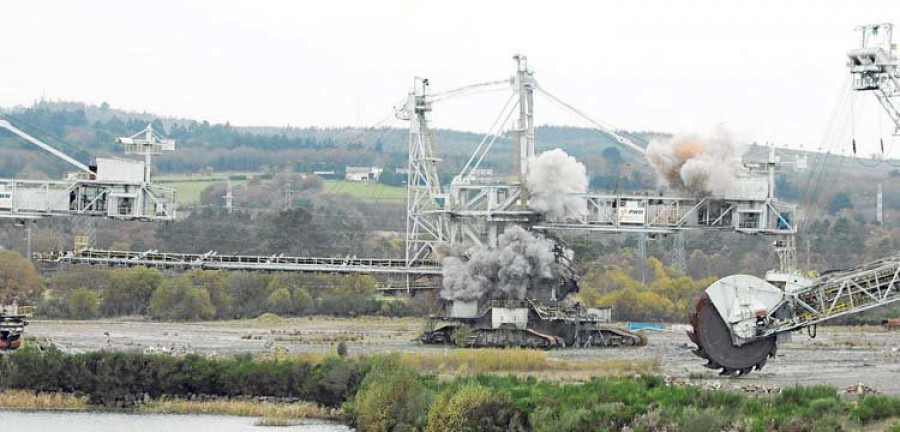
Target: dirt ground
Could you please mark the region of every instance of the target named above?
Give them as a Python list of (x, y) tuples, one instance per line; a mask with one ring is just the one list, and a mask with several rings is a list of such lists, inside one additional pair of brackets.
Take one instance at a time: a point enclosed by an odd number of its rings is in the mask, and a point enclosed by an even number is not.
[[(270, 319), (193, 323), (161, 323), (136, 320), (64, 321), (32, 321), (26, 330), (30, 336), (49, 339), (64, 349), (77, 352), (101, 349), (132, 349), (153, 352), (229, 353), (242, 352), (262, 352), (280, 348), (296, 353), (333, 353), (337, 342), (345, 341), (351, 353), (443, 351), (449, 348), (420, 345), (414, 341), (422, 327), (422, 320), (409, 318), (401, 319), (374, 318), (342, 319), (321, 317), (285, 319), (274, 317)], [(623, 349), (577, 349), (550, 351), (549, 356), (574, 360), (619, 359), (656, 359), (660, 365), (659, 373), (669, 377), (725, 387), (781, 388), (798, 384), (804, 385), (829, 384), (842, 389), (863, 384), (886, 394), (900, 395), (900, 332), (874, 327), (828, 327), (819, 329), (816, 339), (810, 338), (805, 332), (793, 334), (790, 342), (780, 344), (777, 358), (770, 360), (765, 369), (742, 378), (721, 378), (702, 366), (702, 361), (691, 353), (692, 345), (681, 330), (648, 333), (649, 343), (646, 347)]]

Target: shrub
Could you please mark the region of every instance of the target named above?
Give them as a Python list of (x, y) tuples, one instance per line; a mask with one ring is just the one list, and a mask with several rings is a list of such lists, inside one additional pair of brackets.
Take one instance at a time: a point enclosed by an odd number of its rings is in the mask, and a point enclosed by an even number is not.
[(294, 312), (298, 314), (306, 314), (312, 312), (314, 308), (314, 301), (312, 297), (305, 289), (299, 287), (294, 289), (292, 297)]
[(428, 410), (426, 431), (430, 432), (490, 430), (496, 427), (502, 427), (508, 424), (509, 418), (508, 411), (509, 395), (503, 392), (497, 393), (486, 387), (475, 383), (467, 383), (457, 390), (442, 394)]
[(623, 428), (633, 417), (627, 413), (625, 405), (621, 402), (606, 402), (587, 405), (576, 408), (563, 408), (555, 404), (547, 404), (536, 408), (529, 418), (529, 422), (536, 432), (545, 431), (569, 431), (573, 432), (580, 431), (617, 431)]
[(362, 381), (367, 375), (370, 365), (364, 363), (352, 358), (343, 359), (332, 357), (327, 359), (315, 368), (311, 377), (304, 389), (303, 393), (307, 399), (332, 407), (339, 406), (358, 390)]
[(389, 358), (384, 362), (373, 367), (372, 372), (367, 375), (358, 392), (345, 407), (349, 421), (360, 430), (369, 431), (420, 430), (425, 426), (426, 414), (432, 398), (430, 393), (421, 382), (419, 376), (411, 370), (401, 366), (395, 358)]
[(863, 395), (860, 399), (857, 405), (851, 415), (859, 421), (864, 423), (879, 420), (896, 416), (900, 416), (900, 399), (879, 395)]
[(36, 270), (33, 263), (27, 258), (22, 256), (16, 252), (7, 250), (0, 250), (0, 304), (17, 298), (21, 300), (37, 297), (43, 287), (40, 275)]
[(189, 320), (212, 319), (215, 315), (216, 310), (212, 303), (209, 292), (202, 288), (195, 287), (189, 277), (183, 276), (167, 281), (154, 291), (150, 301), (149, 313), (154, 319), (167, 320)]
[(805, 387), (797, 385), (793, 387), (784, 388), (778, 397), (779, 402), (788, 405), (806, 405), (815, 400), (824, 399), (838, 399), (839, 397), (836, 388), (828, 385), (820, 385)]
[(718, 431), (725, 430), (730, 422), (730, 415), (723, 410), (717, 409), (699, 409), (692, 407), (688, 407), (683, 412), (678, 422), (677, 426), (679, 431), (692, 432)]
[(332, 357), (318, 364), (305, 359), (278, 360), (270, 359), (255, 359), (248, 354), (216, 359), (193, 355), (178, 357), (130, 352), (110, 352), (104, 351), (69, 355), (52, 348), (41, 351), (32, 347), (25, 347), (7, 356), (0, 356), (0, 389), (27, 389), (36, 391), (82, 393), (87, 395), (91, 403), (112, 406), (123, 403), (128, 404), (132, 397), (146, 393), (155, 398), (162, 395), (185, 396), (193, 394), (295, 397), (330, 406), (338, 406), (357, 390), (368, 369), (356, 359), (340, 359)]
[(463, 347), (467, 347), (470, 345), (472, 336), (475, 334), (473, 329), (467, 325), (461, 325), (453, 331), (452, 335), (453, 341), (457, 345)]
[(109, 282), (103, 290), (103, 315), (108, 316), (131, 314), (141, 314), (145, 312), (149, 304), (150, 299), (153, 293), (165, 280), (164, 276), (156, 269), (140, 267), (116, 269), (110, 272)]
[(291, 312), (292, 306), (291, 295), (287, 288), (280, 288), (275, 290), (268, 296), (267, 303), (267, 310), (270, 312), (281, 315), (285, 315)]
[(99, 308), (99, 296), (92, 290), (85, 288), (78, 288), (69, 297), (67, 303), (67, 307), (70, 317), (76, 319), (91, 319), (97, 317)]

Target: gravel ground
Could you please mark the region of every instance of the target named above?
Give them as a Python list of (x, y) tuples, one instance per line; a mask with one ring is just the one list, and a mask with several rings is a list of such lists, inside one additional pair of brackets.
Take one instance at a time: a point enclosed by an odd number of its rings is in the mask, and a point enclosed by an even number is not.
[[(282, 347), (292, 352), (332, 353), (337, 342), (346, 341), (351, 353), (441, 351), (447, 348), (418, 345), (414, 340), (422, 327), (422, 320), (373, 318), (345, 319), (316, 317), (284, 319), (279, 318), (220, 322), (186, 323), (160, 323), (135, 320), (63, 321), (33, 320), (27, 329), (30, 336), (49, 339), (65, 349), (83, 351), (107, 348), (152, 351), (210, 353), (260, 352)], [(815, 340), (804, 333), (794, 333), (791, 342), (780, 344), (777, 358), (771, 359), (764, 370), (739, 379), (722, 379), (702, 366), (702, 361), (691, 353), (692, 345), (682, 331), (651, 332), (647, 346), (627, 349), (580, 349), (549, 351), (550, 356), (573, 360), (646, 358), (659, 360), (662, 374), (677, 379), (689, 379), (713, 385), (774, 388), (796, 385), (830, 384), (842, 389), (862, 383), (882, 393), (900, 395), (900, 331), (891, 331), (876, 327), (821, 327)]]

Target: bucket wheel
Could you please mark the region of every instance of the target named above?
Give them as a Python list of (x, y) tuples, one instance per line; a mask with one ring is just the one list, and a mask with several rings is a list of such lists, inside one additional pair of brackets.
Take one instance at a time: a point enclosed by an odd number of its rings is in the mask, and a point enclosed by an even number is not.
[(693, 352), (698, 356), (706, 360), (705, 367), (719, 371), (722, 376), (743, 376), (755, 370), (761, 370), (770, 358), (775, 356), (777, 348), (775, 335), (740, 346), (733, 345), (729, 328), (716, 309), (706, 292), (695, 302), (695, 312), (690, 314), (690, 320), (693, 330), (687, 332), (688, 337), (698, 346)]

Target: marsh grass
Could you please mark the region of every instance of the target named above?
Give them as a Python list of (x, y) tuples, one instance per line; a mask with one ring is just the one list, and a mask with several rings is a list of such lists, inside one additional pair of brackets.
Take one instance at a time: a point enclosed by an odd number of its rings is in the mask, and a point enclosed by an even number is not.
[(374, 329), (383, 331), (398, 330), (413, 332), (417, 334), (422, 330), (423, 321), (422, 317), (388, 317), (376, 315), (365, 315), (352, 318), (322, 315), (314, 315), (298, 317), (284, 317), (271, 313), (265, 313), (257, 317), (223, 321), (212, 321), (201, 324), (208, 325), (245, 328), (270, 332), (273, 327), (286, 330), (297, 329), (304, 331), (311, 330), (329, 330), (342, 329), (364, 331)]
[(297, 353), (292, 353), (285, 351), (272, 351), (255, 354), (252, 357), (257, 360), (275, 360), (293, 362), (307, 363), (313, 365), (318, 365), (335, 356), (334, 354), (319, 352)]
[(340, 410), (327, 408), (311, 402), (283, 403), (275, 403), (234, 400), (216, 400), (214, 401), (161, 401), (153, 402), (140, 408), (142, 413), (163, 414), (192, 414), (225, 415), (248, 417), (260, 417), (264, 421), (272, 421), (276, 420), (287, 421), (303, 419), (339, 419), (341, 414)]
[(311, 331), (307, 332), (293, 331), (294, 332), (277, 334), (272, 339), (277, 342), (289, 342), (307, 344), (332, 344), (342, 342), (360, 342), (364, 340), (364, 332), (350, 332), (346, 331), (336, 332), (321, 332)]
[(531, 376), (544, 379), (589, 379), (595, 377), (606, 377), (627, 376), (657, 372), (661, 366), (658, 358), (643, 359), (607, 359), (569, 360), (549, 357), (545, 351), (522, 349), (449, 349), (442, 352), (428, 352), (404, 353), (400, 355), (401, 363), (421, 373), (429, 373), (452, 376), (461, 376), (484, 373), (499, 374), (511, 374), (521, 376)]
[(0, 393), (0, 407), (5, 408), (32, 410), (82, 410), (88, 408), (88, 397), (78, 397), (71, 394), (54, 392), (46, 393), (38, 393), (33, 391), (23, 390), (2, 390)]

